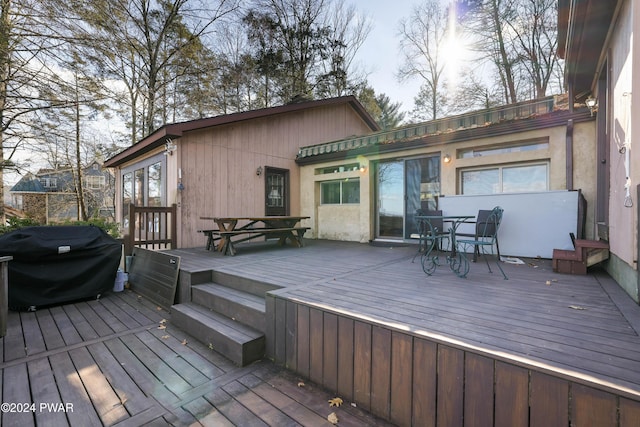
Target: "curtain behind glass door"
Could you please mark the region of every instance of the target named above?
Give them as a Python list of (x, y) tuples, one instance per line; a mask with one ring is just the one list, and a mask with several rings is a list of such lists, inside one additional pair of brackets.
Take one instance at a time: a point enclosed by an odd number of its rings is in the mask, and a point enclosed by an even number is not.
[(413, 234), (418, 233), (417, 225), (415, 221), (416, 210), (420, 209), (425, 210), (436, 210), (438, 207), (438, 199), (440, 192), (440, 156), (432, 156), (434, 157), (406, 160), (405, 172), (406, 189), (405, 225), (404, 237), (408, 239)]

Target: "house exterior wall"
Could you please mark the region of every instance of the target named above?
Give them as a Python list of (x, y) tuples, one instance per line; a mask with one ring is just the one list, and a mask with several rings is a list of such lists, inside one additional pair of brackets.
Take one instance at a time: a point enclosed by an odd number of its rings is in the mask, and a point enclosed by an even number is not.
[[(289, 170), (289, 214), (300, 215), (300, 180), (299, 167), (295, 162), (299, 147), (345, 138), (349, 136), (371, 133), (371, 129), (349, 104), (343, 103), (309, 108), (292, 112), (247, 120), (186, 132), (178, 139), (174, 140), (178, 148), (171, 154), (166, 156), (165, 184), (166, 205), (177, 204), (178, 228), (177, 233), (178, 247), (194, 247), (205, 246), (205, 236), (197, 230), (215, 228), (213, 222), (199, 217), (265, 216), (265, 167)], [(116, 207), (117, 219), (122, 225), (122, 169), (131, 170), (146, 160), (163, 152), (165, 148), (161, 147), (119, 166), (116, 176)], [(259, 166), (264, 171), (260, 176), (256, 172)]]
[(182, 182), (185, 188), (177, 196), (179, 216), (182, 220), (179, 243), (180, 247), (195, 247), (204, 244), (204, 236), (196, 230), (213, 228), (213, 221), (199, 220), (201, 216), (218, 217), (241, 216), (265, 216), (265, 174), (258, 176), (256, 172), (258, 167), (270, 167), (289, 170), (290, 215), (301, 214), (299, 166), (294, 162), (300, 146), (344, 138), (350, 135), (367, 133), (371, 131), (347, 104), (311, 109), (193, 132), (182, 137), (180, 143), (179, 163), (182, 170)]
[[(618, 15), (617, 22), (613, 23), (613, 32), (609, 45), (604, 47), (609, 53), (609, 92), (607, 115), (607, 129), (610, 159), (609, 217), (608, 230), (611, 258), (607, 270), (625, 290), (638, 302), (640, 282), (637, 263), (638, 255), (638, 186), (640, 182), (640, 158), (635, 151), (637, 147), (632, 143), (634, 135), (640, 134), (640, 124), (632, 108), (640, 104), (640, 76), (638, 72), (640, 57), (636, 54), (640, 41), (635, 29), (640, 28), (640, 11), (630, 1), (626, 1)], [(629, 190), (630, 200), (627, 195), (627, 185)]]
[[(566, 126), (555, 127), (452, 143), (425, 146), (421, 148), (395, 152), (382, 155), (372, 153), (341, 161), (321, 162), (302, 166), (300, 171), (301, 185), (301, 214), (311, 216), (309, 237), (365, 242), (375, 239), (376, 197), (374, 163), (381, 160), (398, 159), (432, 155), (451, 155), (451, 162), (447, 164), (441, 163), (441, 195), (460, 194), (460, 171), (468, 168), (542, 161), (549, 161), (549, 190), (567, 190)], [(595, 231), (594, 221), (595, 173), (593, 166), (595, 162), (595, 123), (591, 121), (575, 124), (573, 131), (573, 175), (574, 189), (580, 189), (587, 200), (586, 237), (592, 239)], [(320, 185), (322, 181), (360, 179), (360, 204), (322, 205), (320, 199)], [(549, 141), (549, 149), (497, 154), (484, 157), (456, 158), (457, 151), (469, 148), (496, 147), (502, 145), (534, 140)], [(349, 170), (340, 173), (339, 167), (355, 162), (365, 167), (365, 172)], [(324, 174), (318, 172), (327, 168), (335, 168), (339, 172)]]
[(23, 193), (22, 198), (22, 210), (30, 217), (43, 224), (47, 224), (47, 207), (46, 194), (42, 193), (35, 194)]

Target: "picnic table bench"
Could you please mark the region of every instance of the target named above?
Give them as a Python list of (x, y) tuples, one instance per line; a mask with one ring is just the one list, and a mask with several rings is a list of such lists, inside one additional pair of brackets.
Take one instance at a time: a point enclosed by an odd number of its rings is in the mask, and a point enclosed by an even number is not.
[(211, 250), (214, 246), (215, 241), (219, 240), (220, 238), (219, 234), (219, 230), (215, 229), (206, 229), (202, 230), (198, 230), (199, 233), (204, 233), (207, 238), (206, 246), (205, 247), (207, 251)]
[[(214, 241), (218, 240), (217, 250), (225, 255), (235, 255), (236, 252), (234, 244), (262, 237), (279, 239), (279, 245), (285, 245), (288, 239), (295, 247), (303, 247), (303, 237), (305, 233), (310, 227), (305, 227), (296, 225), (301, 221), (310, 217), (292, 216), (267, 216), (263, 217), (234, 217), (230, 218), (210, 217), (201, 217), (201, 219), (209, 220), (213, 220), (219, 228), (216, 230), (202, 230), (207, 236), (207, 251), (213, 246)], [(238, 227), (239, 221), (246, 221), (247, 223)]]

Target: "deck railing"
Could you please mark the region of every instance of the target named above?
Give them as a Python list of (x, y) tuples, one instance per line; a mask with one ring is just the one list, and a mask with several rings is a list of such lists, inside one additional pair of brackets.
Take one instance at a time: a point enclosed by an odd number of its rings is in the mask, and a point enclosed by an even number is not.
[(177, 208), (176, 204), (166, 207), (159, 207), (137, 206), (131, 204), (129, 207), (129, 213), (128, 234), (124, 237), (125, 255), (131, 255), (134, 246), (152, 250), (171, 249), (175, 249), (177, 242), (177, 215), (176, 217)]

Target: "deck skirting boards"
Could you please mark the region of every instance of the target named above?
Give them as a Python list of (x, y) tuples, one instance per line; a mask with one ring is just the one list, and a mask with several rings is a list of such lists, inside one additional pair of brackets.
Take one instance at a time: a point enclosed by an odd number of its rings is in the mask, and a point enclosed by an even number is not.
[(354, 403), (358, 407), (400, 426), (447, 425), (480, 425), (487, 426), (510, 425), (528, 426), (575, 425), (602, 425), (624, 427), (634, 425), (640, 417), (640, 397), (634, 394), (551, 370), (525, 364), (506, 355), (499, 357), (454, 343), (433, 339), (329, 310), (268, 293), (267, 298), (267, 357), (342, 398), (346, 404)]

